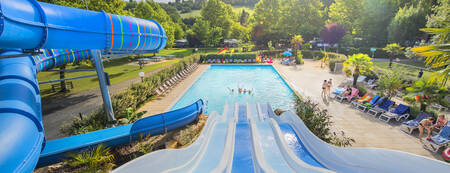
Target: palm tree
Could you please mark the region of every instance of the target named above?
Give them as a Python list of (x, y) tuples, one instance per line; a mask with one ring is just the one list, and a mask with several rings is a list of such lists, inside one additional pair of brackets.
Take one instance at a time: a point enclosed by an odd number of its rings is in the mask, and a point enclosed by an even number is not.
[(392, 66), (393, 57), (402, 53), (404, 48), (400, 46), (400, 45), (396, 43), (394, 43), (386, 45), (386, 47), (382, 49), (389, 53), (389, 68), (393, 67)]
[(373, 69), (373, 62), (372, 62), (370, 57), (366, 54), (358, 53), (360, 54), (354, 54), (347, 59), (344, 63), (344, 70), (347, 71), (349, 70), (352, 71), (353, 77), (353, 87), (356, 87), (357, 81), (358, 78), (360, 74)]
[(95, 150), (92, 150), (88, 151), (78, 154), (71, 154), (67, 155), (72, 159), (66, 161), (69, 165), (74, 167), (79, 166), (86, 166), (86, 170), (90, 172), (94, 172), (99, 170), (100, 169), (104, 171), (108, 171), (109, 170), (114, 166), (115, 166), (113, 163), (115, 159), (114, 157), (115, 156), (110, 153), (110, 148), (104, 147), (105, 146), (101, 144), (97, 146)]
[(294, 49), (294, 56), (297, 56), (297, 52), (299, 48), (301, 48), (302, 45), (304, 41), (302, 37), (302, 35), (294, 35), (291, 39), (291, 44)]
[(438, 81), (434, 79), (436, 78), (421, 78), (421, 79), (415, 82), (411, 87), (407, 88), (407, 91), (411, 93), (417, 93), (416, 100), (416, 101), (420, 103), (420, 107), (421, 111), (425, 111), (427, 106), (436, 101), (440, 100), (447, 95), (448, 95), (448, 92), (447, 87), (439, 87)]
[(425, 28), (421, 30), (430, 34), (434, 34), (439, 37), (438, 41), (430, 45), (426, 46), (417, 47), (410, 49), (418, 54), (418, 55), (426, 57), (425, 62), (427, 66), (431, 66), (433, 68), (444, 68), (439, 71), (434, 75), (437, 79), (441, 80), (441, 86), (445, 86), (449, 76), (450, 72), (450, 56), (449, 58), (450, 50), (450, 43), (448, 43), (449, 39), (450, 27), (450, 23), (445, 23), (445, 28)]

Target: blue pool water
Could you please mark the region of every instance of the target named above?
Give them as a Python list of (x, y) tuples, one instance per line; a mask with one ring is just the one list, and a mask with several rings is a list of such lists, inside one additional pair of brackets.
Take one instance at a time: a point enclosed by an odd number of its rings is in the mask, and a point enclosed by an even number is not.
[[(270, 103), (273, 109), (280, 108), (286, 110), (293, 110), (293, 91), (288, 87), (284, 81), (272, 66), (264, 65), (211, 65), (211, 67), (202, 74), (199, 78), (191, 87), (177, 102), (170, 110), (174, 110), (191, 104), (200, 98), (207, 101), (207, 112), (218, 111), (216, 112), (222, 113), (225, 103), (237, 103), (241, 104), (250, 103)], [(238, 94), (237, 91), (239, 87), (252, 90), (251, 94)], [(229, 91), (232, 89), (236, 90), (234, 92)]]

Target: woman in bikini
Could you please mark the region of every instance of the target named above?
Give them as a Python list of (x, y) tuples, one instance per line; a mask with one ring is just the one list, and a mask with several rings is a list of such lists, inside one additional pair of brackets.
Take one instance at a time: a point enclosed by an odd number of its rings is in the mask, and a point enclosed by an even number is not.
[(429, 138), (430, 137), (433, 125), (434, 118), (432, 117), (428, 117), (430, 118), (424, 119), (419, 123), (419, 139), (422, 141), (423, 130), (426, 129), (427, 129), (427, 138)]
[(436, 122), (433, 126), (433, 128), (439, 128), (440, 131), (446, 124), (447, 126), (447, 122), (448, 122), (443, 114), (441, 114), (436, 121)]
[(324, 80), (323, 84), (322, 85), (322, 97), (325, 97), (326, 95), (328, 85), (327, 80)]
[(332, 83), (332, 79), (329, 79), (328, 81), (327, 88), (327, 92), (329, 98), (331, 94)]

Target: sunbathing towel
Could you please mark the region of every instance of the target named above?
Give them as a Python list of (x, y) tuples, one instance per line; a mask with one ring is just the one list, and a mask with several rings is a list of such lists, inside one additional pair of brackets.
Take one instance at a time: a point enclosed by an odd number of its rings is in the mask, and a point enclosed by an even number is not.
[(448, 125), (446, 125), (439, 133), (438, 135), (432, 137), (427, 139), (428, 140), (437, 144), (441, 144), (446, 143), (450, 141), (450, 126)]
[(346, 89), (347, 88), (335, 88), (332, 93), (338, 95), (342, 94)]

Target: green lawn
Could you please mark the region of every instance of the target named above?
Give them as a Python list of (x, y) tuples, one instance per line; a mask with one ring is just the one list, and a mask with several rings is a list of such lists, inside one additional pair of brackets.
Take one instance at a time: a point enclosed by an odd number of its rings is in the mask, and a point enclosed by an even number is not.
[[(416, 80), (417, 78), (418, 72), (420, 71), (419, 69), (401, 65), (396, 64), (392, 64), (392, 70), (399, 72), (404, 75), (406, 79), (412, 80)], [(382, 72), (380, 73), (387, 71), (391, 69), (388, 68), (389, 62), (384, 62), (376, 61), (374, 62), (375, 70)], [(414, 63), (408, 63), (410, 65), (419, 66), (417, 67), (421, 67), (425, 66), (421, 63), (416, 63), (418, 62)], [(424, 75), (425, 77), (432, 74), (432, 72), (426, 71), (424, 71)], [(407, 62), (401, 62), (406, 64), (407, 64)], [(422, 64), (421, 66), (419, 65)]]
[(182, 18), (186, 18), (197, 17), (201, 16), (200, 10), (192, 10), (191, 12), (187, 13), (181, 13), (180, 15)]
[[(124, 58), (115, 60), (112, 61), (104, 62), (105, 72), (109, 73), (110, 81), (113, 84), (132, 79), (138, 77), (138, 73), (142, 71), (145, 72), (149, 72), (159, 68), (165, 66), (178, 62), (180, 59), (173, 60), (150, 65), (146, 65), (143, 69), (140, 69), (138, 65), (129, 65), (127, 64), (135, 60), (132, 58)], [(99, 87), (97, 77), (91, 77), (93, 78), (88, 78), (73, 80), (74, 89), (70, 90), (70, 94), (78, 93), (80, 92)], [(56, 80), (59, 79), (59, 72), (41, 72), (37, 74), (39, 82), (40, 81)], [(43, 84), (39, 86), (41, 91), (42, 97), (49, 97), (58, 95), (61, 93), (56, 93), (51, 90), (51, 84), (58, 84), (56, 83)], [(88, 75), (92, 75), (96, 74), (95, 70), (94, 72), (78, 72), (66, 73), (66, 78)], [(94, 67), (90, 67), (86, 65), (75, 66), (73, 65), (68, 65), (65, 69), (88, 69), (86, 68), (94, 69)]]

